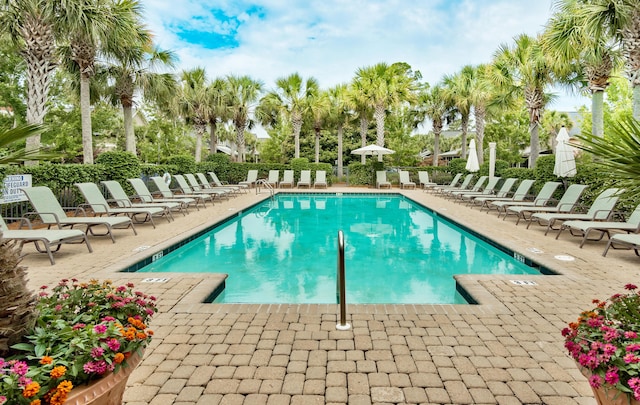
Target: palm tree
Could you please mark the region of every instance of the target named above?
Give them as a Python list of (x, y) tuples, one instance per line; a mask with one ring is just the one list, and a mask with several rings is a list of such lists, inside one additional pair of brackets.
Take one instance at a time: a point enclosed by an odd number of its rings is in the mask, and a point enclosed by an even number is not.
[(227, 85), (227, 81), (222, 78), (216, 78), (210, 84), (208, 89), (210, 110), (209, 119), (210, 141), (209, 139), (210, 153), (213, 154), (217, 153), (218, 136), (217, 132), (219, 123), (224, 123), (230, 118), (229, 113), (227, 96), (228, 94)]
[(276, 89), (268, 93), (261, 101), (260, 113), (263, 123), (273, 126), (275, 120), (285, 117), (290, 121), (292, 126), (295, 144), (294, 158), (300, 158), (300, 134), (303, 123), (303, 118), (309, 107), (308, 99), (320, 90), (317, 80), (313, 77), (309, 78), (305, 81), (297, 72), (287, 77), (281, 77), (276, 80)]
[(440, 152), (440, 137), (446, 117), (450, 114), (452, 106), (448, 97), (445, 96), (445, 91), (440, 83), (428, 89), (423, 89), (418, 96), (418, 116), (422, 118), (427, 118), (431, 120), (434, 137), (433, 166), (438, 166), (438, 159)]
[(637, 0), (594, 0), (590, 1), (582, 0), (580, 4), (581, 21), (584, 22), (584, 35), (589, 37), (606, 40), (611, 37), (616, 44), (621, 46), (623, 57), (626, 63), (626, 69), (633, 91), (633, 116), (636, 120), (640, 120), (640, 10)]
[(529, 161), (529, 167), (533, 168), (539, 155), (539, 130), (541, 116), (545, 106), (549, 100), (549, 96), (545, 92), (546, 88), (553, 82), (551, 63), (542, 50), (539, 38), (534, 38), (524, 34), (515, 37), (515, 43), (512, 48), (505, 44), (500, 46), (494, 57), (493, 66), (491, 70), (491, 79), (497, 86), (501, 94), (496, 103), (509, 103), (513, 97), (523, 97), (529, 113), (530, 152)]
[(548, 134), (549, 132), (551, 148), (555, 154), (556, 144), (556, 138), (559, 131), (563, 126), (569, 130), (572, 128), (573, 124), (567, 113), (554, 111), (545, 111), (542, 119), (542, 123), (543, 127)]
[[(376, 141), (377, 145), (384, 147), (385, 128), (384, 128), (386, 112), (390, 107), (404, 101), (410, 101), (414, 99), (413, 91), (414, 87), (413, 78), (408, 76), (403, 68), (403, 64), (395, 64), (390, 66), (385, 63), (379, 63), (373, 66), (363, 68), (359, 68), (356, 72), (356, 81), (360, 82), (359, 86), (363, 93), (363, 97), (374, 110), (374, 117), (376, 121)], [(382, 155), (378, 155), (380, 162), (382, 159)]]
[(348, 84), (340, 84), (329, 89), (328, 94), (330, 106), (330, 114), (337, 127), (338, 146), (337, 157), (337, 172), (338, 178), (342, 178), (344, 174), (343, 171), (343, 139), (344, 127), (351, 115), (352, 106), (349, 101), (348, 94)]
[(95, 64), (97, 52), (102, 52), (106, 54), (120, 53), (122, 49), (132, 45), (150, 42), (148, 30), (140, 29), (141, 7), (137, 0), (93, 0), (88, 4), (83, 2), (75, 7), (66, 7), (65, 12), (58, 17), (59, 23), (65, 30), (69, 39), (69, 44), (66, 48), (69, 59), (76, 63), (80, 79), (80, 105), (83, 149), (83, 160), (85, 164), (93, 164), (93, 144), (92, 139), (90, 81), (95, 73)]
[(245, 130), (253, 128), (254, 122), (252, 118), (253, 112), (262, 90), (262, 83), (253, 79), (248, 76), (235, 76), (231, 75), (227, 76), (228, 90), (229, 114), (236, 130), (236, 143), (238, 150), (238, 162), (245, 162)]
[[(552, 54), (559, 63), (555, 66), (559, 68), (558, 76), (565, 79), (561, 81), (575, 85), (583, 85), (582, 76), (586, 78), (586, 85), (592, 96), (592, 133), (598, 136), (604, 136), (604, 93), (609, 84), (609, 80), (619, 57), (615, 44), (610, 36), (590, 36), (586, 30), (590, 22), (584, 19), (588, 16), (582, 11), (586, 5), (584, 0), (563, 0), (557, 4), (558, 10), (548, 22), (542, 38), (542, 44), (546, 52)], [(581, 71), (576, 75), (576, 63)]]
[[(0, 24), (7, 29), (25, 61), (27, 69), (27, 104), (26, 119), (28, 124), (42, 124), (48, 109), (47, 101), (53, 73), (59, 63), (56, 38), (56, 18), (58, 1), (26, 0), (2, 0), (0, 7), (2, 11), (0, 15)], [(36, 132), (26, 140), (26, 150), (32, 150), (40, 147), (40, 133)]]
[(468, 127), (472, 104), (471, 89), (474, 71), (472, 66), (466, 64), (461, 71), (453, 75), (446, 75), (443, 80), (445, 97), (450, 98), (461, 118), (461, 144), (461, 158), (466, 159), (466, 150)]
[[(364, 81), (357, 78), (355, 78), (352, 82), (347, 94), (349, 104), (353, 106), (354, 110), (360, 121), (359, 130), (361, 138), (361, 146), (363, 147), (367, 145), (367, 138), (369, 127), (369, 123), (372, 117), (373, 113), (372, 109), (368, 102), (366, 95), (364, 85), (365, 87)], [(361, 154), (361, 164), (366, 164), (366, 156)]]
[(206, 131), (206, 126), (209, 120), (210, 109), (209, 98), (208, 85), (204, 68), (197, 67), (190, 70), (184, 70), (181, 74), (181, 82), (178, 91), (174, 100), (174, 110), (180, 115), (184, 117), (187, 123), (193, 124), (196, 134), (195, 162), (201, 162), (202, 138)]
[(490, 66), (482, 64), (471, 69), (470, 76), (469, 97), (473, 106), (475, 120), (477, 148), (479, 163), (482, 164), (484, 157), (484, 131), (486, 118), (491, 101), (494, 95), (494, 90), (488, 78)]
[(111, 64), (107, 69), (108, 76), (113, 79), (113, 86), (109, 92), (114, 104), (119, 103), (122, 107), (123, 113), (126, 151), (137, 154), (135, 133), (133, 119), (134, 94), (142, 94), (146, 100), (150, 100), (160, 103), (166, 103), (170, 99), (170, 95), (175, 94), (176, 84), (174, 76), (168, 73), (158, 73), (154, 70), (160, 67), (173, 67), (175, 58), (172, 52), (161, 50), (157, 48), (152, 48), (150, 43), (145, 44), (137, 44), (120, 50), (115, 54)]
[(312, 118), (315, 135), (315, 163), (319, 163), (320, 147), (320, 138), (322, 127), (328, 117), (330, 108), (331, 107), (328, 95), (326, 91), (319, 91), (309, 97), (309, 108)]

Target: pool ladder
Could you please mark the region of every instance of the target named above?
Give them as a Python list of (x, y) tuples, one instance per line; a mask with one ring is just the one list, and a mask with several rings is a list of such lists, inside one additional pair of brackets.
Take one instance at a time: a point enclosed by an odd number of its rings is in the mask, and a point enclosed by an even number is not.
[(270, 193), (271, 198), (273, 198), (275, 193), (274, 189), (271, 185), (267, 180), (268, 179), (258, 179), (256, 182), (256, 194), (260, 194), (260, 186), (262, 186), (267, 189)]
[(340, 318), (339, 322), (336, 326), (336, 329), (341, 330), (349, 330), (352, 326), (346, 322), (346, 290), (345, 275), (344, 252), (344, 236), (341, 230), (338, 233), (338, 252), (337, 275), (336, 295), (340, 310)]

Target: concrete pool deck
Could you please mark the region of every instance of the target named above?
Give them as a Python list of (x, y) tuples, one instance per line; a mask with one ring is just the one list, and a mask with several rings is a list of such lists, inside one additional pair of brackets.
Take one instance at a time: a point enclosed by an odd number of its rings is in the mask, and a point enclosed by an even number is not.
[[(560, 331), (582, 311), (591, 307), (592, 298), (605, 298), (640, 280), (640, 260), (629, 250), (610, 250), (606, 258), (601, 256), (606, 242), (588, 242), (580, 249), (579, 238), (564, 234), (556, 241), (555, 233), (545, 236), (543, 227), (514, 226), (515, 219), (503, 220), (419, 190), (395, 190), (477, 232), (558, 273), (552, 276), (460, 275), (456, 281), (478, 300), (480, 305), (347, 305), (347, 317), (353, 328), (348, 331), (336, 331), (338, 305), (285, 305), (201, 304), (220, 278), (198, 274), (122, 273), (118, 271), (268, 196), (251, 192), (183, 216), (174, 213), (175, 222), (158, 221), (156, 230), (147, 224), (137, 226), (138, 236), (129, 230), (116, 231), (116, 244), (103, 237), (90, 237), (94, 252), (90, 255), (82, 245), (67, 245), (55, 254), (57, 264), (51, 267), (46, 255), (36, 253), (32, 246), (25, 246), (23, 264), (28, 267), (29, 286), (52, 285), (62, 278), (110, 279), (115, 282), (132, 281), (138, 289), (158, 297), (159, 311), (150, 324), (156, 333), (141, 365), (132, 374), (124, 397), (127, 405), (158, 404), (415, 404), (595, 404), (589, 385), (564, 350)], [(370, 192), (379, 190), (361, 188), (329, 187), (330, 192)], [(562, 261), (555, 257), (572, 256), (574, 261)]]

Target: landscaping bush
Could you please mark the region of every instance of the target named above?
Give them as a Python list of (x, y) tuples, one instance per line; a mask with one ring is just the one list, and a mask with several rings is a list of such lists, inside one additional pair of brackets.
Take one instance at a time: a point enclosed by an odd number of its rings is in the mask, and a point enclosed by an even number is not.
[(465, 173), (467, 172), (465, 167), (467, 163), (465, 159), (457, 158), (453, 158), (450, 162), (448, 166), (448, 169), (450, 173), (454, 175), (458, 173)]
[(121, 152), (111, 151), (109, 152), (104, 152), (97, 156), (95, 163), (102, 166), (103, 177), (100, 180), (115, 180), (122, 184), (128, 192), (132, 192), (132, 188), (129, 188), (127, 179), (139, 177), (141, 170), (141, 165), (139, 160), (136, 156), (129, 152)]
[(170, 174), (177, 174), (192, 173), (195, 171), (196, 165), (195, 158), (190, 155), (176, 155), (174, 156), (168, 157), (164, 163), (175, 166), (177, 171)]

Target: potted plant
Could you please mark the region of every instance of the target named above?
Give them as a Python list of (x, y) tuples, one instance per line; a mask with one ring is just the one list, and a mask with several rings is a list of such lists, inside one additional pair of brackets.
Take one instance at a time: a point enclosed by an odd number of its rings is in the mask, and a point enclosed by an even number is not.
[[(141, 357), (141, 352), (149, 342), (153, 332), (147, 328), (147, 322), (156, 311), (155, 298), (134, 290), (132, 284), (117, 286), (108, 281), (100, 282), (93, 280), (88, 283), (81, 283), (73, 279), (61, 281), (56, 287), (42, 286), (35, 304), (35, 324), (22, 343), (11, 345), (14, 355), (4, 359), (0, 358), (0, 404), (28, 404), (32, 405), (74, 403), (122, 403), (122, 396), (128, 375)], [(78, 400), (74, 399), (74, 392), (87, 387)], [(102, 395), (111, 398), (106, 402), (97, 398)], [(87, 393), (87, 389), (93, 389), (96, 393)], [(108, 386), (99, 386), (105, 380)]]
[(576, 362), (583, 373), (587, 377), (599, 404), (640, 404), (640, 296), (636, 285), (629, 284), (625, 286), (627, 293), (615, 294), (606, 301), (594, 300), (595, 308), (582, 313), (576, 322), (572, 322), (561, 332), (565, 338), (565, 347)]

